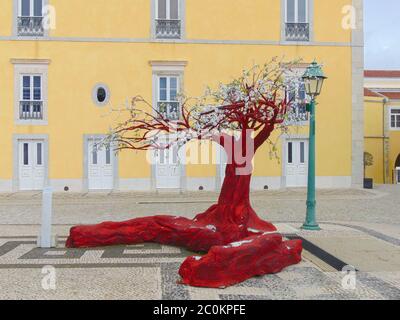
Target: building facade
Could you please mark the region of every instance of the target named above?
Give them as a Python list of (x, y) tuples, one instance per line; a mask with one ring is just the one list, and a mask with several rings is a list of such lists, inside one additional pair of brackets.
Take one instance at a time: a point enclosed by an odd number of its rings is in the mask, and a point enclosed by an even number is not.
[(393, 184), (400, 184), (400, 71), (367, 70), (365, 73), (365, 87), (364, 91), (365, 111), (365, 152), (369, 153), (373, 158), (373, 164), (366, 167), (366, 177), (373, 178), (376, 183)]
[[(0, 192), (6, 192), (42, 189), (44, 185), (52, 185), (55, 191), (128, 190), (214, 190), (219, 188), (224, 174), (223, 164), (180, 164), (173, 153), (158, 154), (156, 163), (150, 164), (144, 152), (125, 152), (115, 155), (109, 147), (96, 152), (92, 146), (107, 133), (116, 120), (109, 114), (111, 109), (123, 105), (132, 97), (140, 94), (155, 106), (168, 106), (164, 111), (172, 117), (178, 117), (176, 94), (183, 91), (190, 96), (201, 95), (206, 87), (229, 81), (256, 63), (262, 64), (275, 56), (283, 56), (288, 60), (303, 58), (301, 69), (315, 59), (323, 64), (328, 79), (318, 100), (317, 117), (317, 186), (335, 188), (361, 186), (363, 175), (363, 41), (362, 0), (134, 0), (95, 1), (61, 0), (0, 0), (0, 169)], [(266, 145), (256, 154), (252, 189), (273, 189), (305, 186), (307, 173), (308, 117), (303, 104), (304, 92), (297, 87), (298, 112), (305, 120), (281, 138), (276, 132), (278, 160), (270, 158), (270, 149)], [(347, 27), (347, 14), (354, 20), (355, 28)]]

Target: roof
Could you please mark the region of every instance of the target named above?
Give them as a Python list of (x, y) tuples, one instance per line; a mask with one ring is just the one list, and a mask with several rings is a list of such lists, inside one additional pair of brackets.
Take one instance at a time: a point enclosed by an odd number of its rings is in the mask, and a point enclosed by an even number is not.
[(400, 70), (365, 70), (364, 72), (364, 76), (367, 78), (400, 78)]
[(378, 97), (383, 98), (382, 96), (366, 88), (364, 88), (364, 96), (371, 97)]
[(380, 94), (384, 95), (386, 97), (391, 100), (400, 100), (400, 92), (380, 92)]
[(371, 97), (386, 98), (390, 100), (400, 100), (400, 91), (383, 91), (373, 90), (366, 88), (364, 88), (364, 97)]

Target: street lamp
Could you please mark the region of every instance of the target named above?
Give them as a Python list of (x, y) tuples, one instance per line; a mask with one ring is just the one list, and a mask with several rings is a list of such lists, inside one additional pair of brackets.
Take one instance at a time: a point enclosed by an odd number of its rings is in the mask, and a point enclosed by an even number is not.
[(324, 80), (326, 79), (320, 66), (315, 60), (311, 65), (307, 67), (306, 71), (302, 77), (307, 95), (311, 96), (311, 101), (307, 108), (310, 113), (309, 143), (308, 179), (307, 196), (307, 210), (305, 223), (303, 224), (302, 229), (307, 230), (321, 230), (316, 220), (316, 204), (315, 175), (315, 109), (316, 103), (315, 98), (320, 95)]

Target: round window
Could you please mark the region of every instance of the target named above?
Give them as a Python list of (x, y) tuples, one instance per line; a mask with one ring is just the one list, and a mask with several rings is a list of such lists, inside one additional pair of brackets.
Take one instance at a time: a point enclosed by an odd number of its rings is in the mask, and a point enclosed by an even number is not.
[(101, 103), (103, 103), (106, 99), (106, 90), (103, 88), (98, 88), (97, 91), (97, 100)]
[(92, 93), (92, 97), (96, 105), (103, 106), (107, 104), (109, 100), (109, 96), (110, 96), (109, 90), (107, 86), (103, 84), (99, 84), (95, 86)]

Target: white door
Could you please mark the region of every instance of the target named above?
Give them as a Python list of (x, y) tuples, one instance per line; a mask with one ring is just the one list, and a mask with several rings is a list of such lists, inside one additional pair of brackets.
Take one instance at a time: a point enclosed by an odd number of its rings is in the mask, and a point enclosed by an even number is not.
[(98, 147), (99, 140), (92, 139), (88, 141), (88, 186), (89, 190), (112, 190), (114, 186), (113, 162), (112, 151), (110, 147)]
[(43, 189), (44, 185), (45, 176), (44, 141), (40, 140), (19, 140), (19, 184), (20, 190), (39, 190)]
[(307, 184), (308, 160), (308, 140), (289, 140), (286, 144), (286, 183), (287, 187), (305, 187)]
[(174, 146), (168, 149), (159, 150), (155, 151), (156, 161), (156, 189), (180, 189), (181, 172), (181, 168), (179, 162), (178, 151), (179, 151), (177, 146)]

